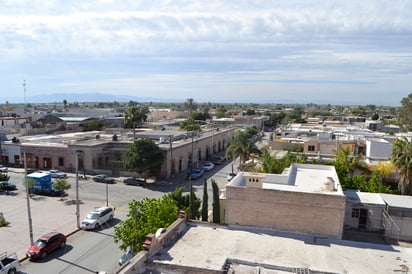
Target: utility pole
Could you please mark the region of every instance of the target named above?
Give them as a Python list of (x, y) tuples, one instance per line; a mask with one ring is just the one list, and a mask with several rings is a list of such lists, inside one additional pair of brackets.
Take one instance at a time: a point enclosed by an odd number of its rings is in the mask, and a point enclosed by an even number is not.
[(30, 200), (29, 187), (27, 175), (27, 162), (26, 153), (25, 151), (23, 155), (24, 159), (23, 158), (24, 162), (25, 177), (26, 193), (27, 207), (28, 215), (29, 233), (30, 241), (30, 245), (33, 245), (33, 233), (32, 222), (30, 206)]
[(191, 135), (193, 136), (191, 136), (192, 140), (191, 139), (192, 150), (191, 165), (191, 174), (193, 171), (193, 166), (194, 150), (194, 132), (193, 130)]
[(77, 151), (75, 152), (76, 158), (76, 213), (77, 227), (80, 228), (80, 210), (79, 203), (80, 205), (79, 196), (79, 154), (81, 155), (84, 153), (81, 151)]
[(173, 135), (169, 135), (170, 152), (170, 161), (171, 171), (170, 171), (171, 177), (173, 180), (175, 173), (174, 167), (173, 154), (173, 149), (172, 145), (173, 139)]

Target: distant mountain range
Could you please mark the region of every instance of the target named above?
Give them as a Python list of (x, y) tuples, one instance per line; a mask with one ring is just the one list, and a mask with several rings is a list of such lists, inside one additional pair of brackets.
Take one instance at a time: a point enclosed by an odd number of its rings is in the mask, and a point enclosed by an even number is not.
[(43, 94), (32, 96), (27, 96), (25, 101), (23, 97), (0, 96), (0, 104), (4, 104), (7, 100), (10, 104), (25, 103), (62, 103), (65, 99), (68, 103), (79, 102), (127, 102), (131, 101), (142, 102), (183, 102), (186, 100), (179, 100), (175, 98), (163, 98), (143, 97), (139, 97), (124, 95), (118, 95), (99, 93), (89, 93), (79, 94), (73, 93), (69, 94), (65, 93), (56, 93), (52, 94)]

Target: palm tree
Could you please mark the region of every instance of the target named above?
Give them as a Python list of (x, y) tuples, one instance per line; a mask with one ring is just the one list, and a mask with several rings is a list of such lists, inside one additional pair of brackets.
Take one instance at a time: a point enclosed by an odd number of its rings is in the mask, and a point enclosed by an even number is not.
[(147, 119), (147, 115), (149, 112), (148, 108), (145, 106), (136, 106), (132, 105), (134, 106), (129, 106), (126, 112), (125, 111), (124, 120), (126, 125), (130, 125), (132, 127), (133, 133), (133, 137), (135, 140), (135, 133), (136, 127), (137, 127), (143, 124)]
[(195, 103), (193, 98), (188, 98), (184, 105), (184, 106), (188, 111), (189, 109), (189, 116), (191, 116), (193, 112), (193, 110), (197, 108), (197, 107)]
[(401, 139), (396, 139), (393, 144), (393, 148), (391, 158), (391, 160), (396, 168), (398, 169), (399, 174), (399, 178), (398, 189), (402, 195), (412, 195), (412, 143), (405, 137)]
[[(243, 171), (243, 166), (247, 159), (249, 159), (250, 155), (259, 153), (259, 149), (257, 147), (254, 142), (247, 139), (247, 132), (238, 130), (234, 132), (234, 134), (233, 138), (227, 149), (226, 154), (226, 158), (232, 158), (232, 161), (239, 157), (240, 161), (239, 169)], [(233, 168), (233, 163), (232, 166)]]

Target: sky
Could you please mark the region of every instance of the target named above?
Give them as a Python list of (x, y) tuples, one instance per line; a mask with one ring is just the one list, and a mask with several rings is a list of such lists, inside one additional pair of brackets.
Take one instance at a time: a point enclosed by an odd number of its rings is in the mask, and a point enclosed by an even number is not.
[(105, 94), (183, 101), (193, 97), (195, 102), (234, 103), (311, 103), (322, 104), (399, 106), (401, 99), (412, 93), (412, 1), (408, 0), (347, 0), (337, 1), (313, 0), (309, 1), (277, 0), (195, 0), (136, 0), (132, 1), (114, 0), (63, 1), (47, 0), (0, 0), (0, 104), (18, 102), (44, 94), (67, 94), (81, 101), (85, 94)]

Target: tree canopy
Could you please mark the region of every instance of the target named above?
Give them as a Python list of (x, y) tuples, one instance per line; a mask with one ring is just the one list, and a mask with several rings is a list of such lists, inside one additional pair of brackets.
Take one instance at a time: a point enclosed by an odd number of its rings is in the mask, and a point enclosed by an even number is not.
[[(187, 212), (189, 212), (190, 203), (190, 194), (183, 195), (184, 187), (179, 187), (173, 192), (163, 195), (160, 199), (150, 198), (146, 198), (140, 201), (133, 200), (133, 201), (129, 203), (129, 212), (126, 220), (120, 222), (115, 228), (115, 242), (121, 242), (120, 249), (125, 250), (130, 247), (134, 253), (140, 250), (147, 234), (154, 233), (160, 228), (166, 228), (172, 224), (177, 218), (180, 210)], [(194, 209), (198, 218), (200, 215), (200, 200), (193, 194), (192, 198), (194, 201)]]
[(58, 178), (52, 185), (53, 188), (57, 189), (62, 190), (62, 195), (62, 197), (64, 193), (63, 191), (66, 190), (70, 189), (71, 187), (70, 183), (65, 179), (61, 178)]
[(190, 116), (189, 118), (181, 122), (180, 123), (180, 127), (185, 130), (188, 131), (200, 131), (200, 125), (196, 123), (196, 121), (193, 116)]
[(412, 143), (406, 138), (401, 139), (396, 139), (393, 144), (393, 148), (391, 158), (393, 165), (397, 168), (399, 172), (399, 176), (398, 189), (402, 195), (412, 195)]
[(171, 197), (164, 195), (161, 199), (150, 198), (146, 198), (140, 201), (133, 200), (133, 201), (129, 203), (129, 207), (128, 218), (125, 220), (120, 222), (115, 228), (115, 234), (114, 239), (116, 243), (120, 242), (120, 249), (125, 251), (129, 246), (134, 253), (135, 253), (141, 249), (147, 235), (151, 233), (155, 233), (159, 228), (166, 228), (172, 224), (178, 217), (179, 209), (176, 202)]
[(126, 154), (124, 163), (126, 168), (137, 173), (143, 173), (145, 180), (150, 173), (157, 173), (160, 171), (164, 156), (163, 152), (157, 144), (153, 140), (149, 139), (138, 139), (133, 142), (130, 147)]
[(412, 129), (412, 93), (406, 97), (402, 98), (401, 103), (402, 106), (399, 108), (398, 113), (399, 123), (402, 129), (406, 131), (411, 131)]
[(132, 128), (133, 132), (133, 136), (135, 139), (135, 132), (136, 128), (140, 126), (147, 120), (147, 116), (149, 112), (149, 110), (147, 106), (143, 105), (138, 106), (138, 105), (129, 102), (129, 106), (126, 111), (124, 115), (125, 128), (126, 127)]

